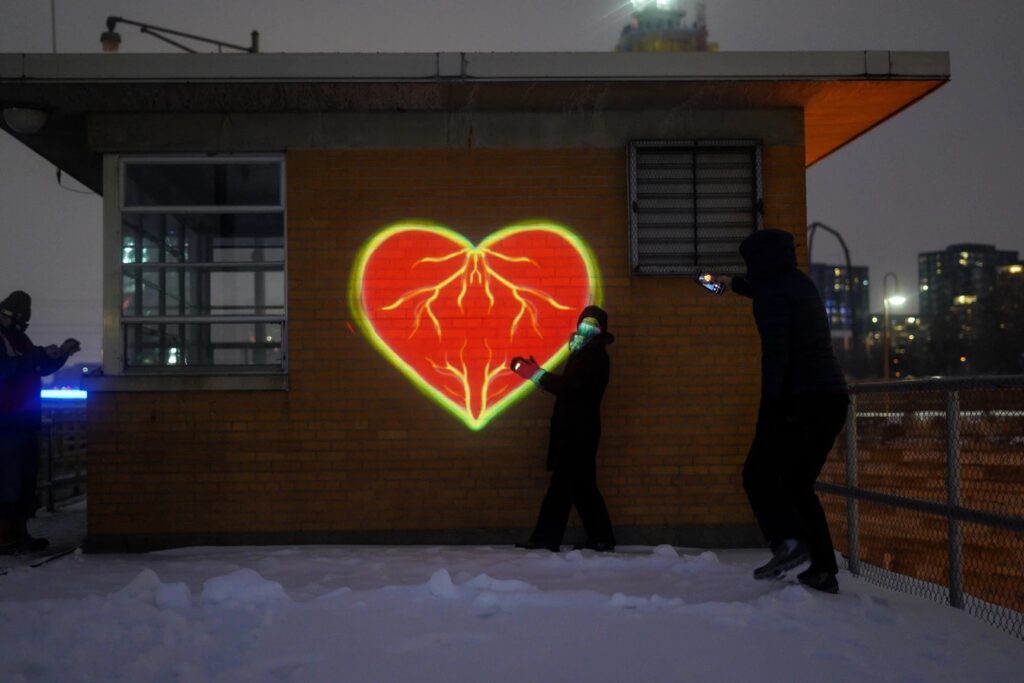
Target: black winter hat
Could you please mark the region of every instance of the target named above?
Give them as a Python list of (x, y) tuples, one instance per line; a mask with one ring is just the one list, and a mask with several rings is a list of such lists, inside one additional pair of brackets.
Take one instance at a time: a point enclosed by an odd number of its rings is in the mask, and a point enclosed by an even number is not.
[(31, 298), (25, 291), (17, 290), (8, 295), (0, 304), (0, 315), (4, 315), (20, 322), (28, 322), (31, 314)]
[(607, 333), (608, 317), (607, 312), (595, 305), (591, 305), (584, 308), (578, 318), (577, 324), (581, 323), (586, 318), (592, 318), (597, 321), (599, 327), (602, 333)]

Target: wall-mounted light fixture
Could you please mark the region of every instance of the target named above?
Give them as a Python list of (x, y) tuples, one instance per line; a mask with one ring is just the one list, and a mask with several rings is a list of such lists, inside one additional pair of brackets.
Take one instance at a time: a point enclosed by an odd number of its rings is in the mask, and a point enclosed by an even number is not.
[(37, 108), (18, 106), (4, 107), (2, 113), (5, 124), (13, 131), (20, 134), (33, 134), (39, 131), (45, 124), (48, 118), (48, 112)]
[(173, 36), (180, 37), (217, 46), (219, 52), (225, 48), (251, 53), (259, 53), (259, 34), (256, 30), (251, 32), (251, 45), (247, 47), (166, 28), (160, 27), (115, 16), (108, 16), (106, 20), (106, 31), (101, 34), (101, 43), (104, 52), (118, 52), (121, 41), (121, 35), (115, 30), (118, 23), (130, 25), (139, 27), (141, 32), (152, 36), (186, 52), (193, 53), (197, 51), (167, 36)]

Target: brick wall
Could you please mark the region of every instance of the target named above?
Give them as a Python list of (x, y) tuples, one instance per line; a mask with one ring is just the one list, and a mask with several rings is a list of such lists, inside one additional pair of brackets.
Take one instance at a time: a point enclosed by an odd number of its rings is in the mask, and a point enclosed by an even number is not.
[[(489, 531), (510, 536), (532, 526), (547, 482), (544, 460), (552, 397), (536, 391), (494, 419), (484, 430), (475, 433), (422, 395), (372, 348), (353, 324), (347, 302), (348, 277), (357, 249), (376, 231), (399, 220), (422, 218), (456, 229), (474, 241), (519, 219), (542, 218), (566, 225), (589, 243), (599, 261), (615, 344), (610, 347), (612, 378), (604, 401), (599, 480), (622, 543), (633, 529), (750, 529), (751, 517), (738, 476), (755, 419), (759, 377), (758, 343), (747, 299), (709, 296), (683, 278), (631, 278), (628, 271), (625, 148), (542, 150), (298, 150), (287, 155), (288, 217), (289, 392), (94, 393), (89, 400), (89, 536), (98, 543), (118, 537), (193, 540), (269, 539), (320, 532), (323, 538), (395, 539), (399, 530), (410, 540), (434, 538), (425, 532), (462, 531), (461, 540), (485, 539)], [(804, 151), (799, 147), (769, 147), (764, 150), (765, 225), (794, 231), (805, 262)]]

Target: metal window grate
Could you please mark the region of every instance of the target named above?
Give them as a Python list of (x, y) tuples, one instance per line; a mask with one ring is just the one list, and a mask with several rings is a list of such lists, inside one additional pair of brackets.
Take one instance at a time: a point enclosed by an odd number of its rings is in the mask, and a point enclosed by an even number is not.
[(631, 271), (635, 274), (691, 276), (702, 270), (728, 274), (742, 273), (745, 268), (737, 247), (743, 239), (761, 226), (761, 169), (760, 146), (756, 141), (641, 141), (629, 143), (629, 195)]

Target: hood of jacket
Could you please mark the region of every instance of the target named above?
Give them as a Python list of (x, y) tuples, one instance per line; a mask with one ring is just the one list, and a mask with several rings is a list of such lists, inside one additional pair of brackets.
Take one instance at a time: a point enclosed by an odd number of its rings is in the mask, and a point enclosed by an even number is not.
[(764, 229), (755, 232), (744, 239), (739, 248), (747, 267), (747, 278), (755, 283), (770, 279), (779, 274), (796, 268), (795, 242), (791, 233), (776, 229)]

